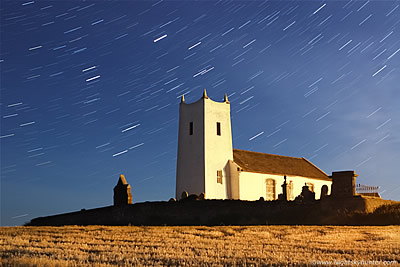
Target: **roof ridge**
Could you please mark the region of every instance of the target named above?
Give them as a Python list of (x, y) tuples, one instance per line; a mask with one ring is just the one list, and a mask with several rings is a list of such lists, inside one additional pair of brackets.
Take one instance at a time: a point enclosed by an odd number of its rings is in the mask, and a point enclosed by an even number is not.
[(303, 157), (301, 158), (306, 161), (306, 162), (310, 164), (321, 172), (325, 175), (329, 177), (329, 175), (322, 170), (310, 161), (307, 159)]
[(330, 177), (323, 171), (308, 160), (303, 157), (300, 158), (280, 155), (249, 151), (247, 150), (233, 149), (233, 154), (234, 162), (245, 171), (251, 172), (255, 172), (272, 174), (293, 175), (302, 177), (319, 179), (331, 181)]
[(283, 157), (290, 158), (299, 159), (303, 159), (303, 157), (298, 157), (286, 156), (282, 155), (274, 154), (259, 152), (252, 151), (239, 149), (234, 149), (232, 150), (237, 150), (247, 152), (260, 154), (264, 154), (269, 155)]

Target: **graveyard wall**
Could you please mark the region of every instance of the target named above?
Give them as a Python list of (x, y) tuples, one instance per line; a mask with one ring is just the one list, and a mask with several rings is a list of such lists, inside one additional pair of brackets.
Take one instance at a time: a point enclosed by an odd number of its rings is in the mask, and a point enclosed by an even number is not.
[(50, 225), (54, 226), (67, 225), (243, 225), (266, 224), (333, 224), (337, 223), (334, 218), (340, 210), (370, 212), (379, 206), (397, 202), (358, 196), (353, 198), (336, 200), (330, 198), (306, 203), (291, 201), (287, 202), (279, 201), (251, 201), (229, 200), (198, 200), (171, 202), (149, 202), (139, 203), (122, 206), (112, 206), (44, 217), (35, 218), (27, 225)]

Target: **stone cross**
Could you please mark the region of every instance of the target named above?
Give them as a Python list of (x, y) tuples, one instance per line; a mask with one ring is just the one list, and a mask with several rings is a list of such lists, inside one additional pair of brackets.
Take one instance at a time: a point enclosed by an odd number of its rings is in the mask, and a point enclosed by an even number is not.
[(286, 175), (284, 175), (284, 183), (280, 186), (282, 186), (283, 198), (284, 201), (287, 201), (288, 200), (287, 191), (287, 185), (288, 185), (286, 180), (286, 178), (287, 180)]

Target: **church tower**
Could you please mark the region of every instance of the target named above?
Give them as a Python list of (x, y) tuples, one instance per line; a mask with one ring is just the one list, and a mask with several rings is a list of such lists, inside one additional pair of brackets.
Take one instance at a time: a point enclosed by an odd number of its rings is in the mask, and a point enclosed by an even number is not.
[(228, 195), (227, 191), (229, 186), (228, 168), (228, 160), (233, 161), (232, 138), (230, 111), (230, 102), (225, 94), (224, 102), (216, 102), (210, 99), (207, 95), (206, 90), (204, 90), (203, 97), (194, 103), (187, 104), (183, 96), (180, 104), (179, 115), (179, 126), (178, 149), (176, 181), (176, 198), (180, 199), (183, 192), (190, 194), (199, 194), (204, 193), (206, 199), (227, 199)]

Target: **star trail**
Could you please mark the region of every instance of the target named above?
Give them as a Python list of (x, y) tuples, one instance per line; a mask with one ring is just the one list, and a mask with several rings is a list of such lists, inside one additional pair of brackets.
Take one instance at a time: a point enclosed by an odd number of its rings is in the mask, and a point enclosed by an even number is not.
[(181, 94), (188, 103), (199, 100), (205, 87), (211, 100), (222, 101), (226, 92), (231, 104), (233, 140), (234, 148), (298, 157), (305, 157), (329, 174), (333, 171), (354, 170), (360, 175), (357, 182), (379, 187), (383, 198), (400, 200), (400, 185), (397, 166), (400, 161), (400, 1), (1, 1), (1, 52), (0, 57), (1, 79), (1, 225), (20, 225), (34, 217), (103, 206), (112, 205), (113, 189), (120, 174), (124, 174), (132, 188), (134, 202), (153, 200), (167, 200), (175, 194), (175, 176), (178, 130), (178, 111)]

